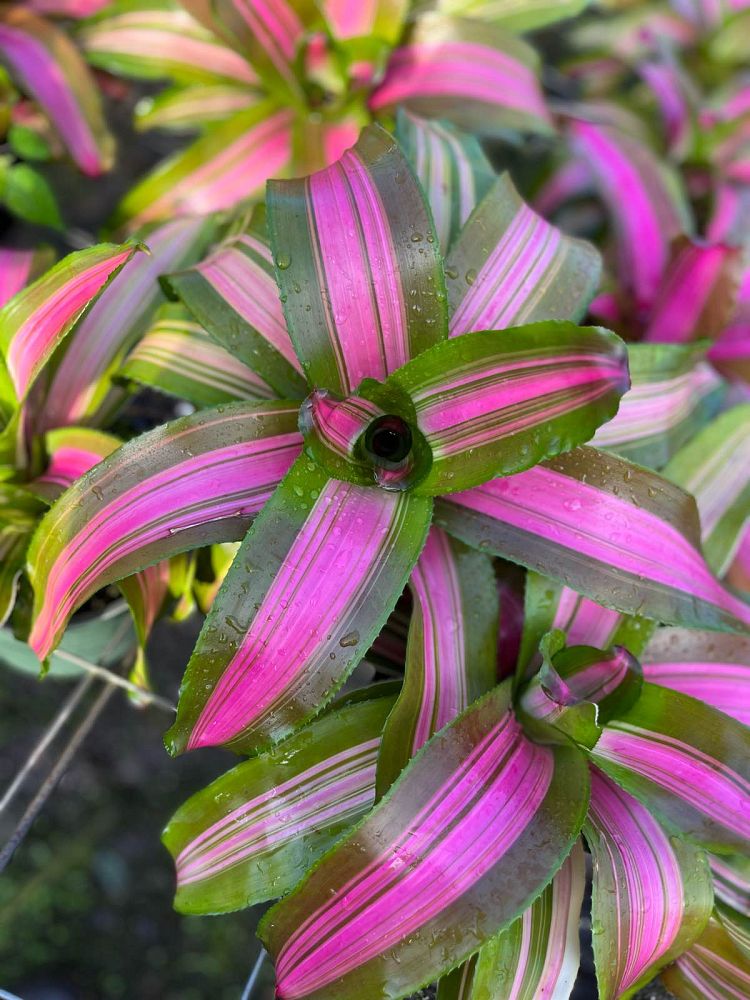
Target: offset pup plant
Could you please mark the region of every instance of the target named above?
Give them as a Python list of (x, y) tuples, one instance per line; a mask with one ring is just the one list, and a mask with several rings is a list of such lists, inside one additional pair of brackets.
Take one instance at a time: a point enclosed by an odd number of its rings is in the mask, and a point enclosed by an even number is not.
[[(180, 810), (165, 835), (178, 868), (178, 905), (192, 912), (220, 912), (284, 895), (264, 920), (260, 933), (276, 963), (279, 997), (403, 997), (438, 977), (446, 997), (564, 995), (572, 983), (583, 878), (581, 832), (596, 860), (594, 932), (602, 996), (627, 996), (664, 964), (686, 953), (672, 980), (691, 978), (708, 953), (717, 977), (742, 976), (742, 924), (713, 904), (705, 850), (721, 855), (714, 871), (728, 898), (748, 835), (748, 729), (685, 693), (669, 689), (667, 666), (644, 683), (638, 659), (651, 632), (634, 614), (678, 627), (726, 632), (733, 662), (743, 663), (750, 608), (717, 579), (702, 555), (695, 501), (675, 483), (631, 461), (584, 445), (615, 413), (629, 386), (626, 346), (606, 329), (576, 326), (598, 285), (599, 262), (591, 246), (561, 234), (523, 204), (505, 176), (495, 180), (454, 239), (440, 239), (422, 190), (403, 152), (387, 133), (372, 125), (336, 164), (310, 177), (268, 185), (266, 245), (262, 215), (201, 264), (168, 280), (194, 313), (212, 313), (217, 387), (240, 358), (253, 369), (261, 402), (222, 402), (129, 442), (73, 484), (45, 516), (29, 548), (28, 569), (36, 597), (30, 642), (41, 658), (51, 655), (74, 611), (99, 588), (197, 545), (243, 539), (205, 623), (182, 684), (177, 719), (166, 740), (171, 752), (219, 744), (253, 756)], [(380, 633), (407, 582), (414, 598), (404, 685), (336, 694)], [(520, 665), (497, 658), (498, 595), (491, 555), (530, 568)], [(459, 194), (477, 197), (470, 159), (452, 173), (460, 149), (430, 164), (447, 179), (436, 215), (445, 221)], [(240, 256), (245, 285), (226, 280), (228, 262)], [(726, 670), (727, 685), (746, 695), (747, 681)], [(578, 637), (567, 648), (557, 618)]]

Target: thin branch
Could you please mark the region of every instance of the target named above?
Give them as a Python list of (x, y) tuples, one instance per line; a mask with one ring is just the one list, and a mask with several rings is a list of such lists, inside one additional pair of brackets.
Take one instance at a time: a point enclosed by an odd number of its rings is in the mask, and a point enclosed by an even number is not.
[(27, 808), (16, 827), (0, 852), (0, 873), (4, 870), (18, 847), (22, 842), (31, 826), (59, 781), (63, 776), (73, 757), (84, 740), (114, 691), (114, 685), (108, 684), (100, 693), (87, 712), (54, 766)]
[(266, 958), (268, 957), (265, 949), (262, 946), (261, 948), (249, 978), (242, 993), (241, 1000), (251, 1000), (253, 990), (256, 985)]
[(134, 694), (145, 703), (153, 705), (171, 713), (176, 712), (176, 706), (170, 701), (100, 666), (92, 663), (73, 654), (59, 648), (54, 652), (56, 656), (79, 667), (90, 674), (103, 678), (110, 684), (120, 687)]
[(89, 675), (82, 679), (65, 702), (50, 726), (36, 745), (23, 766), (19, 771), (7, 789), (0, 803), (0, 814), (6, 809), (29, 773), (67, 721), (85, 693), (94, 681), (93, 676)]

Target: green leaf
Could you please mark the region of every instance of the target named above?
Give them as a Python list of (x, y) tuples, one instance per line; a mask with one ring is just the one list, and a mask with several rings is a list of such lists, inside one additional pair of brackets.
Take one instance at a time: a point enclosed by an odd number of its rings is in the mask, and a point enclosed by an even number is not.
[(2, 191), (2, 199), (9, 211), (28, 222), (61, 230), (64, 225), (55, 197), (46, 179), (28, 164), (18, 163), (10, 168), (5, 175)]

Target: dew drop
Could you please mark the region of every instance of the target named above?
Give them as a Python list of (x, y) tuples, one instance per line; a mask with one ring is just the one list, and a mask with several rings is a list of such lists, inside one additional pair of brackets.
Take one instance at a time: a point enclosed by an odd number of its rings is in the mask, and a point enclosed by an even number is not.
[(353, 630), (342, 637), (339, 641), (339, 645), (344, 648), (356, 646), (360, 639), (360, 635), (357, 630)]
[(277, 256), (276, 263), (280, 270), (285, 270), (289, 268), (291, 264), (291, 259), (290, 255), (286, 254), (280, 254)]

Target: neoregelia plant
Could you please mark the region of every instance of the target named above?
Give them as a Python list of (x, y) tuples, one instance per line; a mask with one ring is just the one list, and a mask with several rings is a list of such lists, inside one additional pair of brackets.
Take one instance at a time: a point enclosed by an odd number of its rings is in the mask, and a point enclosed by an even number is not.
[[(726, 896), (735, 888), (733, 855), (748, 843), (747, 729), (680, 690), (681, 671), (657, 649), (642, 678), (638, 660), (650, 630), (627, 616), (638, 615), (683, 628), (747, 631), (750, 607), (719, 582), (703, 557), (694, 500), (675, 483), (697, 469), (689, 459), (668, 478), (584, 443), (613, 418), (628, 384), (626, 347), (606, 329), (576, 326), (596, 288), (599, 264), (593, 249), (560, 233), (524, 205), (505, 176), (493, 183), (452, 243), (443, 243), (409, 163), (389, 135), (372, 126), (334, 166), (307, 178), (271, 183), (267, 195), (268, 248), (261, 216), (202, 263), (168, 281), (219, 342), (213, 346), (179, 312), (163, 316), (172, 336), (203, 351), (204, 372), (181, 363), (182, 384), (236, 393), (238, 360), (251, 368), (239, 391), (263, 401), (225, 403), (171, 423), (125, 445), (73, 484), (44, 518), (28, 551), (35, 606), (30, 641), (42, 659), (52, 652), (74, 610), (99, 588), (195, 546), (244, 538), (214, 602), (185, 675), (170, 750), (222, 745), (255, 756), (185, 805), (165, 834), (178, 866), (178, 904), (193, 912), (218, 912), (289, 893), (265, 918), (261, 934), (276, 962), (278, 996), (290, 998), (402, 997), (438, 977), (445, 997), (563, 996), (571, 982), (583, 881), (581, 831), (595, 859), (594, 933), (602, 997), (626, 996), (667, 962), (693, 946), (671, 976), (690, 980), (707, 951), (714, 966), (731, 965), (740, 925), (720, 909), (711, 917), (712, 891), (704, 850), (721, 854), (716, 870)], [(383, 627), (407, 581), (414, 601), (404, 686), (335, 695)], [(490, 556), (502, 556), (551, 579), (530, 576), (527, 614), (518, 670), (497, 687), (497, 587)], [(447, 220), (456, 193), (475, 191), (470, 165), (436, 212)], [(552, 627), (559, 612), (579, 634), (570, 648)], [(745, 672), (726, 668), (726, 691), (747, 692)], [(607, 628), (627, 644), (604, 650), (590, 632)], [(150, 379), (167, 360), (150, 334)], [(708, 644), (693, 673), (699, 680), (717, 660)], [(731, 662), (746, 660), (745, 640), (729, 635)], [(730, 490), (723, 497), (723, 538), (734, 515)]]

